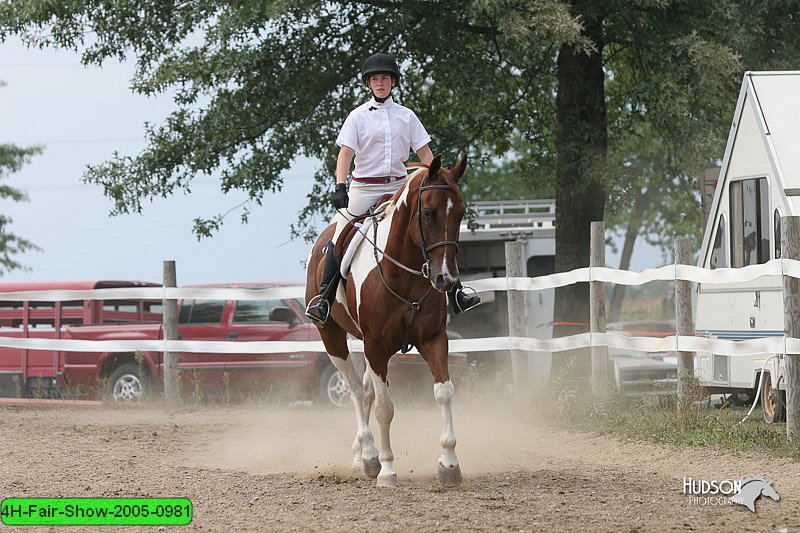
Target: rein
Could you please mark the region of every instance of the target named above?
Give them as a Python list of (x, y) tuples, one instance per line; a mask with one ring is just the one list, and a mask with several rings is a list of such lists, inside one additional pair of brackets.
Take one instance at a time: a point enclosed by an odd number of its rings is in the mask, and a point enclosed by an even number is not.
[[(440, 189), (454, 190), (447, 184), (420, 185), (417, 202), (417, 223), (421, 241), (420, 247), (425, 261), (419, 271), (412, 270), (385, 253), (382, 254), (396, 265), (411, 273), (425, 278), (430, 282), (430, 260), (429, 251), (442, 246), (453, 246), (458, 250), (458, 241), (440, 241), (428, 246), (422, 228), (422, 206), (421, 202), (422, 194), (425, 190)], [(386, 289), (393, 295), (411, 308), (411, 315), (404, 332), (401, 344), (401, 353), (406, 354), (413, 346), (410, 342), (411, 331), (422, 303), (432, 291), (433, 287), (432, 283), (428, 284), (428, 289), (422, 297), (414, 302), (403, 297), (390, 287), (386, 279), (378, 256), (377, 237), (377, 220), (373, 225), (373, 233), (374, 237), (373, 248), (374, 255), (381, 279)]]
[(423, 191), (438, 189), (454, 190), (452, 186), (447, 184), (420, 185), (417, 201), (417, 224), (421, 240), (420, 249), (425, 260), (420, 270), (415, 270), (403, 264), (389, 255), (377, 245), (378, 216), (384, 210), (385, 206), (378, 210), (371, 208), (367, 215), (375, 219), (373, 226), (373, 240), (348, 218), (348, 224), (353, 225), (373, 247), (373, 252), (381, 279), (386, 289), (395, 297), (410, 307), (411, 315), (404, 332), (400, 351), (404, 354), (411, 350), (410, 338), (411, 330), (415, 322), (416, 317), (422, 303), (432, 291), (433, 286), (430, 282), (424, 295), (416, 301), (409, 300), (399, 294), (391, 288), (386, 280), (378, 254), (382, 254), (385, 258), (398, 267), (413, 275), (422, 277), (431, 282), (430, 275), (430, 251), (442, 246), (453, 246), (458, 250), (458, 242), (450, 240), (440, 241), (428, 246), (422, 228), (422, 207), (421, 200)]
[(374, 205), (366, 216), (375, 219), (373, 226), (374, 236), (372, 240), (367, 233), (363, 232), (361, 228), (355, 225), (352, 221), (348, 219), (347, 223), (355, 228), (355, 231), (359, 232), (364, 238), (372, 246), (377, 260), (377, 253), (379, 252), (387, 259), (395, 265), (404, 270), (414, 275), (416, 275), (428, 279), (430, 278), (422, 271), (426, 269), (424, 264), (422, 270), (415, 270), (403, 264), (389, 255), (377, 245), (377, 225), (380, 221), (376, 218), (385, 210), (385, 205), (379, 210), (374, 210)]

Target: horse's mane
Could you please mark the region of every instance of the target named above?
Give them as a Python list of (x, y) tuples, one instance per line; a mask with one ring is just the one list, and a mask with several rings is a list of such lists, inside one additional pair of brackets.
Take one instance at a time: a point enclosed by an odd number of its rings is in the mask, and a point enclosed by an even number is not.
[[(420, 162), (414, 162), (407, 165), (410, 168), (415, 169), (409, 174), (405, 184), (395, 192), (387, 208), (386, 215), (389, 215), (395, 208), (400, 198), (417, 178), (423, 179), (420, 176), (426, 175), (430, 166)], [(459, 187), (452, 177), (446, 174), (439, 174), (440, 177), (457, 193), (459, 200), (463, 202), (463, 198)]]

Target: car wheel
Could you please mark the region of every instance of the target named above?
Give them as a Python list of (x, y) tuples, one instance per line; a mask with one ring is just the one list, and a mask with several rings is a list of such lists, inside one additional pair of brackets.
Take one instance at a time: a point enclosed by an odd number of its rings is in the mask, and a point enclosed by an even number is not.
[(784, 405), (781, 391), (772, 384), (771, 373), (765, 373), (763, 379), (763, 385), (760, 398), (764, 419), (767, 423), (771, 424), (779, 422), (783, 419), (784, 409)]
[(136, 402), (142, 399), (147, 378), (138, 365), (130, 363), (126, 363), (114, 369), (109, 376), (108, 383), (109, 383), (108, 390), (111, 397), (114, 401), (123, 402)]
[(319, 399), (323, 405), (331, 405), (339, 408), (346, 407), (350, 402), (349, 389), (342, 373), (333, 366), (327, 365), (320, 376), (319, 383)]

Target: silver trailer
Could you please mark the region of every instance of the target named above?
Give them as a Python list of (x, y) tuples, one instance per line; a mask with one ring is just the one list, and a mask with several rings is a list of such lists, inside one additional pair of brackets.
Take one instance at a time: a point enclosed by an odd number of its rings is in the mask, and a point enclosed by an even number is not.
[[(555, 273), (555, 201), (551, 199), (539, 200), (491, 201), (472, 202), (460, 230), (458, 260), (461, 279), (468, 287), (469, 279), (506, 276), (505, 242), (518, 240), (523, 244), (524, 272), (528, 277)], [(468, 338), (494, 337), (508, 335), (507, 295), (505, 291), (480, 292), (484, 304), (466, 313), (457, 315), (451, 314), (448, 329)], [(544, 339), (552, 337), (554, 290), (526, 292), (527, 330), (529, 336)], [(503, 367), (501, 362), (508, 358), (508, 350), (471, 354), (483, 377), (492, 377), (508, 383), (509, 377), (497, 374)], [(550, 367), (550, 354), (536, 352), (529, 355), (534, 385), (546, 384)]]

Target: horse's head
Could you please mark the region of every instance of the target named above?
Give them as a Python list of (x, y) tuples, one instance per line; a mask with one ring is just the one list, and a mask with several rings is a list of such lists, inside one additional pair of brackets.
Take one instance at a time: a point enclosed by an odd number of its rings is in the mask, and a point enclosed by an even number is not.
[(441, 166), (441, 156), (435, 156), (428, 168), (428, 172), (419, 182), (418, 196), (416, 201), (417, 217), (416, 231), (412, 233), (414, 239), (423, 251), (427, 265), (423, 270), (435, 289), (441, 292), (449, 291), (456, 283), (459, 277), (457, 259), (458, 242), (460, 225), (466, 210), (458, 182), (465, 172), (467, 160), (466, 153), (451, 170)]

